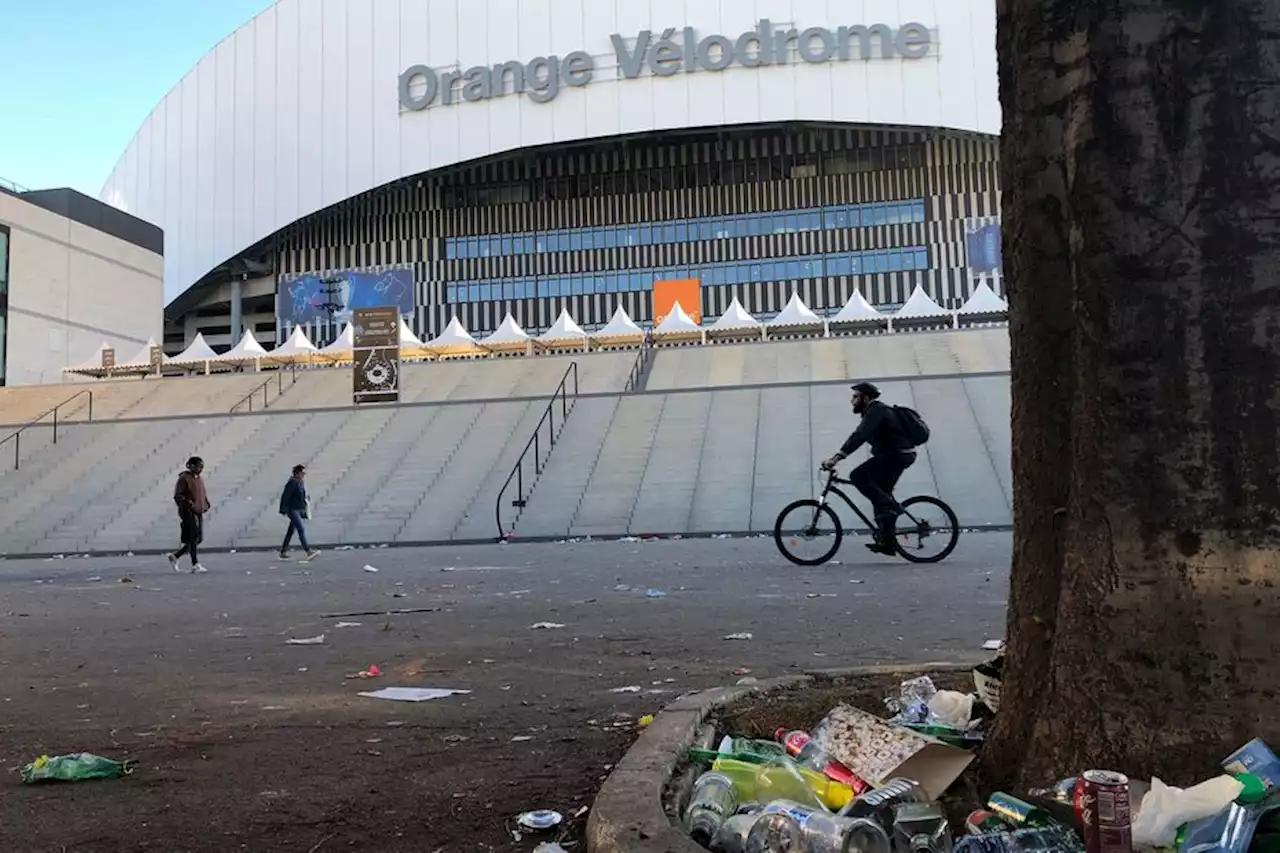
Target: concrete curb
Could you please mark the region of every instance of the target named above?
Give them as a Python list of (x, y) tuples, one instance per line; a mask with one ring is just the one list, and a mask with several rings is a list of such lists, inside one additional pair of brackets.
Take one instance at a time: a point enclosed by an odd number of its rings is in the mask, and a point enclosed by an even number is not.
[(771, 693), (821, 681), (865, 676), (945, 670), (968, 671), (974, 663), (927, 662), (897, 665), (882, 665), (814, 671), (804, 675), (781, 677), (746, 686), (716, 688), (681, 697), (662, 710), (608, 777), (594, 801), (586, 831), (586, 853), (706, 853), (673, 824), (663, 808), (663, 794), (680, 758), (689, 749), (705, 719), (715, 711), (747, 696)]

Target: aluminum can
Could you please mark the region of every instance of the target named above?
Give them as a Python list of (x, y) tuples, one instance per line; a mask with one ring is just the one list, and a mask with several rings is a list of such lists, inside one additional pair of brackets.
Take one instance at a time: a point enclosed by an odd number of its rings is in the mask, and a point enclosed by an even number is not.
[(1130, 799), (1129, 780), (1124, 774), (1103, 770), (1090, 770), (1081, 775), (1076, 791), (1076, 809), (1081, 822), (1087, 853), (1132, 853), (1132, 820)]

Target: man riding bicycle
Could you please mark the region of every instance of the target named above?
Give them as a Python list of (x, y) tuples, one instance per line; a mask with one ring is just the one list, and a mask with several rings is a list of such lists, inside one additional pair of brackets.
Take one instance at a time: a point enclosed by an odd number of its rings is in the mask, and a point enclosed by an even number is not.
[(851, 400), (853, 412), (861, 416), (861, 422), (837, 453), (821, 464), (822, 470), (833, 471), (836, 465), (865, 444), (870, 444), (871, 457), (851, 471), (850, 482), (872, 503), (876, 527), (874, 543), (867, 546), (872, 552), (889, 555), (896, 553), (892, 530), (899, 508), (892, 492), (902, 474), (916, 461), (915, 442), (908, 436), (898, 412), (878, 400), (882, 392), (873, 384), (864, 382), (851, 386), (853, 392)]

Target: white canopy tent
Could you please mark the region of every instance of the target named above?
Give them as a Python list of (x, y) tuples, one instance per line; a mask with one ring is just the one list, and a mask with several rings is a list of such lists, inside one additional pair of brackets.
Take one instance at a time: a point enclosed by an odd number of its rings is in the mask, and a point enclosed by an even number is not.
[(859, 290), (855, 289), (846, 303), (837, 314), (828, 319), (828, 328), (851, 326), (868, 325), (886, 326), (889, 318), (875, 309), (865, 298)]
[(957, 313), (962, 316), (974, 316), (1007, 315), (1008, 305), (1006, 301), (996, 294), (986, 282), (982, 281), (977, 286), (969, 298)]
[(921, 285), (917, 285), (907, 301), (891, 318), (891, 327), (904, 323), (908, 325), (936, 325), (936, 321), (951, 318), (953, 313), (943, 308), (926, 293)]
[[(424, 350), (430, 354), (442, 357), (453, 356), (469, 356), (481, 354), (484, 352), (455, 315), (449, 322), (439, 336), (424, 345)], [(402, 340), (402, 353), (405, 346)]]
[(400, 359), (424, 359), (432, 357), (433, 353), (428, 349), (426, 344), (414, 333), (403, 316), (401, 316), (399, 330)]
[(768, 331), (799, 331), (804, 330), (819, 331), (825, 331), (825, 324), (822, 318), (810, 309), (799, 296), (798, 292), (793, 292), (792, 296), (782, 311), (766, 323)]
[(537, 338), (537, 343), (548, 348), (586, 348), (588, 341), (588, 335), (582, 328), (570, 315), (567, 309), (563, 309), (553, 326)]
[(267, 352), (256, 339), (251, 329), (246, 329), (241, 339), (234, 348), (210, 360), (215, 364), (232, 365), (240, 365), (253, 364), (257, 370)]
[(590, 337), (599, 346), (616, 346), (626, 344), (642, 343), (645, 336), (644, 330), (635, 323), (623, 306), (619, 305), (606, 325), (592, 333)]
[(206, 342), (202, 333), (197, 333), (196, 337), (184, 351), (168, 360), (167, 366), (187, 369), (192, 368), (201, 368), (205, 374), (209, 373), (211, 363), (217, 358), (217, 354)]
[(735, 296), (726, 310), (706, 331), (709, 338), (744, 337), (763, 337), (764, 331), (764, 325), (745, 310), (736, 296)]
[(285, 342), (268, 353), (264, 360), (274, 364), (309, 364), (313, 362), (318, 351), (316, 346), (311, 342), (301, 326), (295, 326), (293, 331)]
[(654, 329), (652, 335), (655, 342), (663, 342), (679, 340), (703, 339), (703, 330), (701, 326), (693, 321), (685, 311), (680, 303), (676, 302), (670, 311), (660, 324)]
[(332, 342), (318, 351), (315, 356), (315, 360), (333, 364), (348, 363), (354, 360), (354, 334), (352, 326), (348, 322), (338, 337)]
[(529, 352), (532, 344), (532, 338), (515, 320), (509, 311), (500, 325), (491, 335), (479, 341), (479, 345), (487, 350), (497, 352)]
[(112, 348), (109, 343), (104, 340), (87, 360), (79, 364), (63, 368), (63, 373), (84, 375), (99, 378), (109, 375), (109, 369), (103, 367), (102, 360), (104, 351)]

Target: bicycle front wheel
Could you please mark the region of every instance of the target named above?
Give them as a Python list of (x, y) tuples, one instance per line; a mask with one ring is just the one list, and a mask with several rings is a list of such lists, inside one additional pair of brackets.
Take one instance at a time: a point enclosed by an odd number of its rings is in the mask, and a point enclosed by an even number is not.
[(901, 502), (902, 511), (894, 520), (894, 540), (899, 554), (906, 560), (916, 563), (936, 563), (947, 557), (954, 549), (958, 541), (959, 529), (956, 515), (945, 502), (931, 496), (916, 496)]
[(775, 523), (774, 536), (777, 546), (785, 558), (798, 565), (813, 566), (822, 564), (830, 560), (839, 549), (844, 534), (840, 519), (829, 506), (813, 499), (803, 499), (793, 502), (781, 511)]

